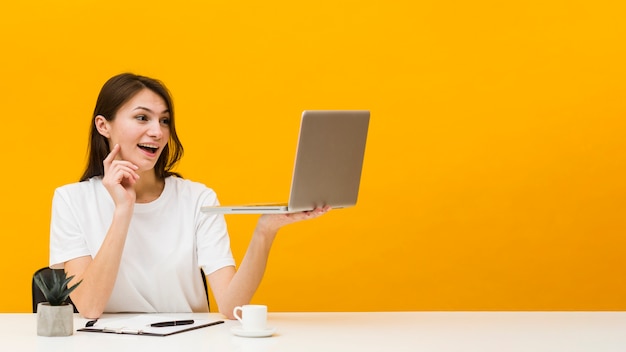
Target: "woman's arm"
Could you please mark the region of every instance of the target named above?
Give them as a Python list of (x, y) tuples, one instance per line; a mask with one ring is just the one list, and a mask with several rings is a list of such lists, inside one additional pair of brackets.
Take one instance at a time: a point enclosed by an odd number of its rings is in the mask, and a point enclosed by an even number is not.
[(232, 267), (225, 267), (210, 274), (207, 277), (220, 312), (230, 319), (234, 319), (233, 309), (238, 306), (249, 303), (261, 282), (264, 274), (271, 247), (278, 231), (282, 226), (303, 220), (318, 217), (330, 209), (326, 207), (307, 212), (288, 214), (262, 215), (258, 222), (245, 255), (237, 271)]
[(72, 259), (65, 263), (65, 270), (68, 276), (75, 275), (70, 285), (83, 279), (81, 284), (72, 292), (71, 297), (77, 309), (84, 317), (94, 319), (100, 317), (110, 297), (116, 280), (136, 198), (134, 186), (140, 176), (134, 171), (138, 168), (131, 163), (115, 159), (120, 150), (119, 145), (115, 145), (112, 151), (103, 162), (105, 173), (102, 182), (115, 203), (115, 209), (110, 227), (98, 252), (94, 258), (87, 256)]
[(132, 213), (124, 213), (116, 209), (116, 213), (102, 245), (97, 254), (93, 259), (89, 256), (78, 257), (65, 263), (66, 274), (75, 276), (70, 285), (81, 280), (83, 282), (71, 293), (71, 299), (82, 316), (92, 319), (99, 318), (103, 312), (112, 292), (116, 280)]

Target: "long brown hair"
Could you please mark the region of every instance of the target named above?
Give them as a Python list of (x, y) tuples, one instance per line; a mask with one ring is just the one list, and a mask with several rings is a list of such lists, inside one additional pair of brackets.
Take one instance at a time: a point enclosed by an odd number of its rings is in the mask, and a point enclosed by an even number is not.
[(169, 120), (170, 138), (154, 167), (156, 176), (162, 178), (173, 175), (181, 176), (171, 170), (182, 157), (183, 153), (183, 147), (176, 132), (173, 105), (170, 93), (163, 83), (155, 79), (130, 73), (123, 73), (110, 78), (103, 86), (99, 94), (94, 111), (92, 116), (88, 149), (88, 159), (86, 168), (80, 180), (84, 181), (96, 176), (104, 176), (104, 170), (103, 161), (111, 151), (107, 138), (101, 135), (98, 131), (95, 124), (95, 119), (99, 114), (109, 121), (115, 120), (116, 111), (142, 89), (148, 89), (159, 95), (165, 102), (170, 114)]

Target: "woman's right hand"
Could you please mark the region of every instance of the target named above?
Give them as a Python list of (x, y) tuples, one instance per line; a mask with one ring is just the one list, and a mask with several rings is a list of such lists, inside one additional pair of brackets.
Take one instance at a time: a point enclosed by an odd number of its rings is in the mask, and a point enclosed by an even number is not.
[(113, 148), (108, 156), (103, 160), (104, 171), (103, 184), (112, 197), (116, 207), (123, 206), (130, 206), (134, 205), (136, 198), (136, 194), (134, 186), (139, 176), (136, 172), (138, 167), (130, 162), (122, 160), (118, 157), (120, 152), (121, 148), (117, 143)]

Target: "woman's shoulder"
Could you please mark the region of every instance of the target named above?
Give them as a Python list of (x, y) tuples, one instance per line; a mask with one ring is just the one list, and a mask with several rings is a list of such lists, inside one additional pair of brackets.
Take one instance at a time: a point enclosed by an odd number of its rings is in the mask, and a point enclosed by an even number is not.
[(84, 181), (72, 183), (67, 184), (57, 187), (56, 192), (66, 193), (83, 192), (96, 189), (102, 186), (102, 181), (101, 177), (93, 177), (89, 179)]
[(56, 188), (54, 194), (54, 199), (64, 199), (64, 201), (73, 204), (85, 204), (92, 203), (99, 200), (106, 195), (106, 191), (103, 186), (100, 177), (94, 177), (88, 180), (63, 185)]
[(215, 194), (214, 190), (210, 188), (203, 183), (186, 179), (181, 178), (176, 176), (170, 176), (165, 179), (166, 183), (174, 189), (179, 193), (183, 192), (200, 193), (204, 193)]

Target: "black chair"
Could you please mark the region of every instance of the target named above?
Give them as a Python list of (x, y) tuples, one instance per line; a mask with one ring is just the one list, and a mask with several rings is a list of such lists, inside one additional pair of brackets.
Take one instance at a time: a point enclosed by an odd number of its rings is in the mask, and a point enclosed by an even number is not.
[[(33, 313), (37, 312), (38, 303), (45, 302), (47, 301), (43, 293), (36, 284), (34, 277), (40, 273), (42, 273), (46, 278), (50, 278), (54, 270), (62, 271), (64, 269), (52, 269), (48, 267), (43, 267), (45, 268), (38, 269), (33, 276), (32, 281), (32, 297)], [(75, 313), (78, 312), (74, 304), (72, 302), (69, 296), (67, 302), (72, 304)]]
[[(34, 278), (37, 274), (41, 272), (48, 277), (52, 274), (53, 270), (64, 270), (62, 269), (52, 269), (48, 267), (43, 267), (45, 268), (38, 269), (33, 276), (32, 283), (32, 297), (33, 313), (37, 312), (38, 303), (46, 302), (45, 297), (39, 288), (36, 284)], [(204, 286), (207, 299), (207, 305), (210, 312), (210, 303), (208, 291), (208, 286), (205, 275), (203, 269), (200, 269), (200, 271)], [(75, 313), (78, 313), (76, 307), (68, 296), (68, 303), (72, 303), (74, 310)]]
[(208, 285), (206, 280), (206, 276), (202, 268), (200, 270), (204, 286), (207, 299), (207, 306), (210, 313), (210, 303), (208, 289)]

